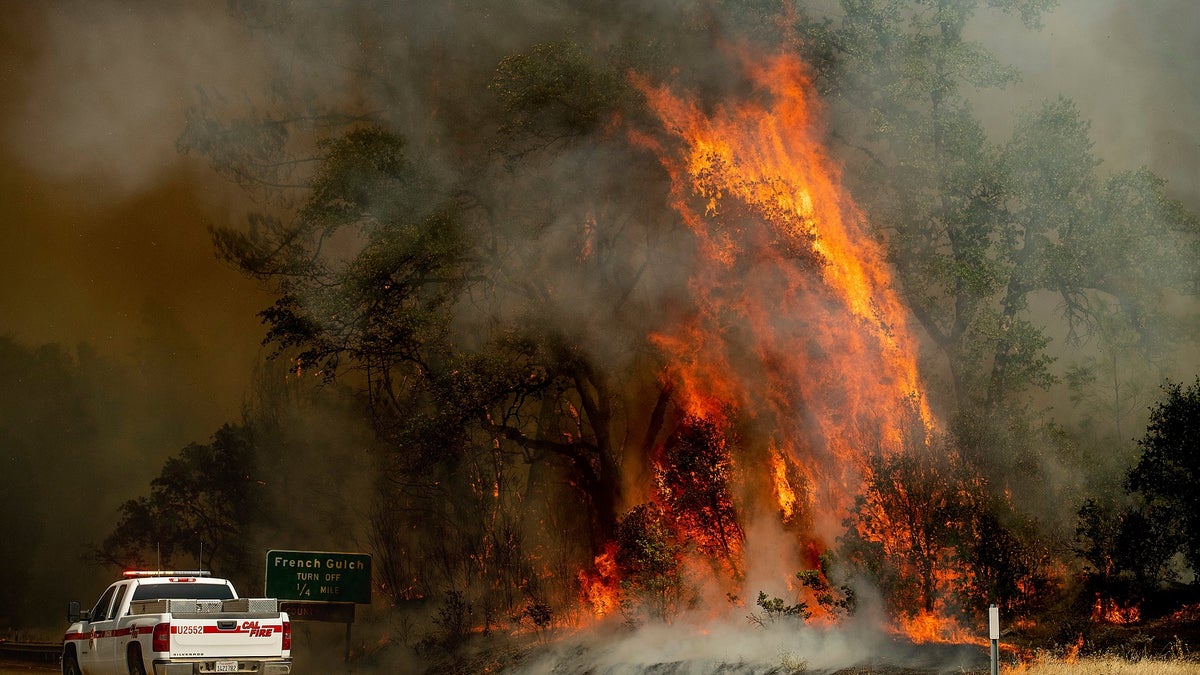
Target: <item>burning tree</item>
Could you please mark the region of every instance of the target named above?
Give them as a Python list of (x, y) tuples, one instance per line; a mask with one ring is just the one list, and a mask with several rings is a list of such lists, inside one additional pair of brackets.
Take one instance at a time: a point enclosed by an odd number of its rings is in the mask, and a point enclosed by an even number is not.
[(624, 515), (619, 522), (614, 560), (619, 573), (623, 605), (635, 613), (640, 608), (644, 608), (653, 619), (668, 620), (682, 608), (689, 592), (681, 563), (682, 546), (677, 542), (662, 511), (653, 504), (644, 504), (636, 507)]
[(971, 572), (966, 590), (967, 597), (980, 599), (972, 608), (980, 614), (984, 604), (995, 604), (1007, 613), (1022, 616), (1030, 616), (1046, 607), (1059, 591), (1064, 581), (1061, 562), (1064, 556), (1060, 549), (1048, 543), (1039, 528), (1039, 523), (997, 495), (990, 494), (980, 503), (981, 509), (971, 521), (972, 529), (960, 557)]
[[(665, 445), (656, 474), (664, 521), (694, 534), (700, 551), (721, 553), (736, 578), (743, 534), (732, 495), (734, 453), (750, 457), (786, 455), (806, 493), (800, 546), (821, 550), (851, 504), (850, 490), (860, 481), (860, 441), (873, 437), (894, 448), (902, 421), (914, 408), (923, 428), (933, 425), (916, 367), (915, 348), (882, 254), (839, 186), (818, 139), (804, 66), (788, 54), (757, 62), (746, 53), (741, 77), (764, 88), (759, 99), (746, 106), (719, 106), (707, 117), (692, 95), (634, 79), (647, 111), (615, 84), (611, 96), (575, 96), (570, 88), (614, 80), (590, 74), (595, 63), (576, 48), (545, 46), (502, 62), (495, 80), (503, 115), (515, 121), (496, 130), (505, 152), (477, 158), (458, 184), (441, 176), (395, 133), (368, 123), (316, 144), (318, 167), (295, 217), (255, 216), (246, 230), (220, 229), (213, 233), (222, 255), (245, 271), (278, 284), (279, 300), (264, 313), (270, 341), (294, 360), (296, 372), (360, 381), (383, 443), (394, 451), (381, 479), (376, 539), (397, 593), (438, 584), (404, 582), (413, 561), (386, 561), (421, 554), (418, 575), (499, 591), (499, 602), (512, 611), (547, 572), (533, 566), (551, 556), (524, 535), (552, 521), (589, 545), (575, 560), (593, 560), (620, 531), (616, 521), (624, 464), (645, 464), (658, 444), (669, 402), (685, 421)], [(732, 406), (757, 421), (750, 445), (733, 447), (715, 422)], [(616, 123), (621, 105), (658, 120), (627, 129), (628, 144), (614, 144), (596, 119)], [(613, 184), (610, 174), (557, 163), (567, 149), (620, 165), (622, 181)], [(645, 205), (648, 185), (671, 197), (670, 211), (647, 207), (634, 219), (631, 205)], [(431, 525), (404, 537), (390, 520), (408, 520), (423, 513)], [(584, 508), (564, 516), (541, 500), (565, 496)], [(578, 180), (546, 193), (544, 180), (565, 170)], [(662, 276), (653, 286), (642, 281), (653, 255)], [(561, 480), (571, 493), (549, 496), (548, 486)], [(648, 244), (629, 250), (631, 226)], [(652, 533), (659, 518), (634, 519)], [(567, 264), (548, 266), (547, 247)], [(691, 243), (680, 253), (671, 244), (681, 236)], [(773, 480), (762, 475), (748, 484), (767, 487)], [(661, 594), (658, 615), (675, 602)], [(579, 76), (569, 83), (555, 74), (566, 70)], [(532, 143), (540, 129), (552, 143)], [(647, 311), (665, 301), (671, 312)], [(630, 563), (626, 571), (659, 569)]]
[(655, 476), (656, 491), (679, 531), (682, 540), (694, 543), (704, 555), (722, 557), (734, 575), (738, 575), (744, 533), (740, 524), (731, 489), (734, 479), (732, 461), (731, 441), (715, 422), (697, 417), (687, 417), (668, 442), (656, 467)]
[(858, 499), (840, 549), (854, 570), (872, 580), (882, 591), (893, 612), (929, 623), (920, 637), (933, 640), (938, 632), (937, 617), (980, 616), (987, 604), (997, 604), (1007, 611), (1027, 613), (1041, 608), (1062, 581), (1054, 569), (1054, 552), (1041, 542), (1035, 523), (1023, 522), (1021, 513), (995, 495), (982, 474), (944, 441), (931, 448), (916, 448), (891, 457), (873, 456), (864, 492)]
[(959, 459), (947, 453), (927, 451), (900, 454), (887, 458), (878, 455), (872, 456), (864, 493), (858, 499), (843, 544), (848, 558), (857, 569), (873, 578), (884, 591), (894, 613), (935, 615), (954, 603), (952, 593), (965, 587), (964, 571), (958, 560), (958, 553), (971, 531), (971, 522), (978, 511), (979, 484), (971, 480)]
[(1173, 576), (1168, 560), (1180, 549), (1181, 541), (1177, 532), (1172, 530), (1173, 517), (1155, 508), (1138, 508), (1134, 505), (1090, 499), (1079, 508), (1075, 542), (1076, 552), (1083, 564), (1081, 592), (1077, 605), (1082, 613), (1090, 611), (1091, 619), (1113, 623), (1127, 623), (1139, 616), (1142, 599), (1154, 595), (1163, 583), (1171, 581)]

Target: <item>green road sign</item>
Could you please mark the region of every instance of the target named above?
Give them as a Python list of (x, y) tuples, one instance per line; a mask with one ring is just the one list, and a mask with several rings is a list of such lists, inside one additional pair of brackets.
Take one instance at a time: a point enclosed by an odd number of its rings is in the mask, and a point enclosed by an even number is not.
[(304, 551), (270, 550), (266, 557), (265, 592), (266, 596), (286, 600), (369, 604), (371, 596), (371, 558), (369, 554)]

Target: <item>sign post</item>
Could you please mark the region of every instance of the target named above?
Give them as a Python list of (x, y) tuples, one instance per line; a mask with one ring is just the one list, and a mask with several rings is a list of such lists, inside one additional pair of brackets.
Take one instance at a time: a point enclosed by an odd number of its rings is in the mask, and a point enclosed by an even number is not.
[(993, 604), (989, 608), (989, 627), (990, 649), (990, 659), (991, 675), (998, 675), (999, 671), (999, 656), (998, 643), (1000, 635), (999, 610), (997, 606)]
[(341, 622), (346, 623), (345, 661), (349, 660), (352, 627), (355, 604), (369, 604), (371, 600), (371, 558), (370, 554), (311, 551), (269, 550), (266, 556), (265, 596), (280, 599), (281, 608), (295, 621), (312, 621)]

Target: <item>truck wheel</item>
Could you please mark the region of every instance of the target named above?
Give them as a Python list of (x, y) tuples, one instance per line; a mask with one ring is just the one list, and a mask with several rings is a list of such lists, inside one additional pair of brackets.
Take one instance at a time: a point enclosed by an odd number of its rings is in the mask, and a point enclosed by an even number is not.
[(128, 651), (127, 662), (129, 675), (147, 675), (143, 662), (140, 650), (131, 647)]
[(75, 653), (65, 654), (62, 661), (62, 675), (82, 675)]

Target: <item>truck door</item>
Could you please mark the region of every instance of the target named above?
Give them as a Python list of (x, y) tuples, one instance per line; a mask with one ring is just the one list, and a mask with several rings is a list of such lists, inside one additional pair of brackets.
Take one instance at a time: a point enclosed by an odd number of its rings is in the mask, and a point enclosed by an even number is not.
[(106, 616), (104, 623), (107, 637), (101, 649), (104, 653), (102, 660), (108, 663), (102, 668), (102, 672), (106, 674), (118, 675), (125, 673), (126, 649), (130, 638), (127, 629), (123, 629), (122, 624), (128, 622), (122, 621), (121, 610), (127, 595), (130, 585), (126, 583), (119, 586)]
[(89, 615), (88, 620), (82, 622), (81, 632), (84, 638), (77, 643), (77, 653), (79, 664), (83, 672), (89, 675), (107, 675), (107, 654), (104, 650), (101, 632), (106, 621), (116, 589), (115, 585), (109, 587), (96, 603)]

